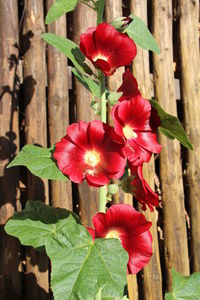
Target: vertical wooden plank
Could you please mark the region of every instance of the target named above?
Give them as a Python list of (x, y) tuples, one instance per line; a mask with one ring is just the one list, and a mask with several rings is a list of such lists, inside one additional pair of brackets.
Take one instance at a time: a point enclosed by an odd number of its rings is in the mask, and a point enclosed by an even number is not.
[(194, 147), (194, 150), (187, 153), (188, 158), (186, 170), (186, 177), (187, 181), (186, 190), (189, 204), (191, 227), (191, 243), (192, 265), (192, 272), (200, 271), (200, 257), (199, 253), (200, 245), (200, 203), (199, 198), (200, 176), (200, 159), (199, 155), (200, 151), (200, 134), (199, 127), (200, 105), (200, 69), (199, 46), (199, 34), (198, 30), (199, 20), (199, 1), (178, 0), (178, 10), (180, 14), (179, 24), (180, 54), (181, 76), (181, 94), (184, 106), (185, 126), (186, 131), (190, 138)]
[[(87, 226), (93, 225), (91, 221), (93, 216), (98, 210), (98, 205), (99, 189), (88, 186), (85, 180), (82, 184), (78, 185), (79, 200), (80, 208), (80, 212), (83, 224)], [(80, 38), (80, 34), (86, 32), (87, 28), (96, 26), (96, 13), (91, 9), (82, 3), (80, 3), (74, 12), (74, 40), (79, 46)], [(91, 94), (87, 91), (85, 87), (80, 84), (77, 80), (75, 80), (76, 106), (77, 117), (77, 121), (82, 120), (88, 122), (94, 119), (97, 119), (97, 117), (90, 108), (91, 98)]]
[[(182, 170), (180, 156), (180, 145), (178, 141), (171, 141), (161, 134), (160, 139), (163, 148), (160, 155), (160, 170), (162, 190), (162, 199), (164, 218), (164, 236), (165, 258), (167, 273), (167, 283), (168, 289), (171, 289), (172, 280), (171, 279), (171, 269), (172, 267), (183, 274), (188, 275), (189, 273), (189, 264), (187, 240), (185, 216), (184, 198), (182, 174)], [(173, 66), (172, 35), (172, 1), (157, 0), (153, 0), (153, 16), (154, 36), (160, 48), (161, 53), (153, 56), (154, 66), (155, 96), (163, 108), (168, 112), (176, 116), (176, 105), (174, 79)]]
[[(106, 22), (111, 23), (115, 18), (123, 16), (122, 5), (122, 1), (120, 0), (107, 0), (105, 10), (106, 8)], [(111, 91), (117, 91), (122, 82), (122, 75), (124, 71), (124, 67), (122, 67), (117, 69), (115, 73), (110, 77), (109, 76), (107, 80), (108, 88)], [(138, 298), (138, 292), (137, 279), (136, 275), (129, 275), (128, 278), (128, 287), (129, 299), (132, 300), (132, 299), (137, 300)], [(122, 202), (132, 205), (133, 199), (132, 195), (128, 194), (122, 194), (122, 192), (119, 196), (119, 194), (114, 195), (114, 202), (117, 203), (124, 201)], [(111, 125), (112, 125), (112, 118), (111, 120), (110, 115), (109, 113), (108, 120)], [(114, 184), (118, 182), (118, 180), (113, 180)]]
[[(69, 106), (68, 83), (68, 66), (66, 57), (52, 46), (48, 46), (48, 100), (49, 122), (49, 129), (50, 145), (52, 145), (60, 140), (66, 133), (66, 129), (69, 124)], [(51, 181), (51, 204), (55, 207), (61, 207), (66, 208), (72, 210), (72, 199), (71, 182)], [(48, 32), (54, 33), (62, 36), (66, 36), (66, 16), (63, 16), (48, 26)], [(47, 0), (47, 12), (54, 1), (52, 0)]]
[(17, 75), (18, 63), (18, 4), (17, 0), (12, 0), (10, 1), (0, 1), (0, 63), (1, 67), (0, 80), (0, 192), (0, 237), (1, 241), (0, 246), (0, 299), (8, 299), (15, 300), (21, 299), (21, 279), (19, 271), (20, 259), (20, 246), (18, 240), (7, 235), (4, 230), (4, 226), (7, 221), (13, 214), (14, 210), (20, 209), (18, 182), (19, 180), (19, 175), (18, 168), (6, 169), (7, 164), (11, 161), (16, 153), (19, 149), (18, 111), (18, 92), (19, 84)]
[[(26, 143), (31, 144), (36, 144), (42, 146), (47, 146), (47, 139), (46, 96), (46, 75), (45, 52), (45, 44), (41, 39), (41, 34), (44, 30), (43, 1), (26, 0), (25, 5), (25, 10), (23, 28), (23, 35), (24, 41), (29, 35), (29, 46), (24, 56), (24, 84), (24, 98), (26, 110), (25, 111), (25, 125)], [(48, 299), (48, 260), (46, 254), (37, 252), (30, 248), (27, 249), (26, 264), (26, 299)], [(28, 177), (28, 199), (33, 200), (41, 200), (48, 204), (48, 182), (32, 175), (29, 172)]]
[[(144, 289), (143, 290), (144, 298), (147, 300), (159, 300), (163, 298), (162, 291), (162, 278), (160, 262), (160, 258), (158, 240), (157, 223), (158, 213), (155, 209), (153, 213), (147, 208), (146, 212), (141, 211), (150, 222), (151, 220), (152, 224), (151, 231), (153, 239), (153, 253), (152, 257), (150, 261), (143, 271), (144, 276), (143, 279), (144, 280), (143, 285)], [(150, 99), (152, 94), (151, 88), (151, 84), (149, 64), (149, 55), (148, 51), (144, 50), (137, 46), (137, 55), (134, 61), (133, 68), (134, 75), (135, 75), (138, 82), (139, 88), (142, 94), (146, 99)], [(131, 3), (131, 12), (142, 19), (147, 25), (147, 1), (145, 0), (144, 1), (132, 0)], [(153, 156), (148, 164), (144, 164), (143, 171), (144, 176), (147, 181), (153, 190), (154, 190), (155, 167), (154, 162)]]

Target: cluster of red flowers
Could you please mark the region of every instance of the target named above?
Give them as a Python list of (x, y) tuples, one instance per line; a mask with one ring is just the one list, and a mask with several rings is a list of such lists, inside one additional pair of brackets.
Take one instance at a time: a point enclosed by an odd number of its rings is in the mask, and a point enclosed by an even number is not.
[[(161, 150), (161, 146), (157, 141), (157, 129), (160, 124), (160, 121), (156, 111), (152, 108), (150, 102), (143, 98), (138, 88), (137, 82), (128, 67), (123, 75), (122, 83), (118, 90), (122, 95), (117, 103), (113, 108), (111, 114), (114, 125), (113, 127), (100, 121), (95, 120), (88, 123), (82, 121), (71, 125), (67, 129), (67, 134), (56, 145), (54, 157), (60, 170), (71, 179), (74, 183), (80, 183), (85, 179), (90, 186), (100, 187), (106, 185), (112, 178), (121, 178), (125, 171), (126, 164), (128, 164), (131, 174), (129, 178), (129, 191), (132, 191), (136, 199), (142, 203), (144, 211), (147, 204), (152, 211), (154, 206), (158, 206), (158, 198), (157, 194), (153, 192), (143, 177), (142, 172), (143, 163), (149, 161), (153, 153), (159, 153)], [(88, 229), (94, 238), (104, 237), (105, 238), (119, 238), (123, 246), (129, 254), (128, 273), (137, 273), (150, 259), (152, 252), (152, 238), (149, 230), (151, 223), (146, 221), (145, 217), (131, 206), (122, 204), (120, 205), (113, 205), (105, 214), (101, 213), (97, 213), (93, 219), (95, 230)], [(107, 76), (112, 75), (118, 67), (129, 65), (137, 53), (137, 49), (135, 43), (126, 35), (117, 31), (109, 24), (103, 23), (95, 27), (89, 28), (86, 33), (82, 34), (80, 38), (80, 48), (84, 55), (99, 69)]]

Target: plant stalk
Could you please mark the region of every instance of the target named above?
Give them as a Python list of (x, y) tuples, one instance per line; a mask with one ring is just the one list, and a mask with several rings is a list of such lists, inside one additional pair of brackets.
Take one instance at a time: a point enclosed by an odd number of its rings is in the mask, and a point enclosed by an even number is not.
[[(100, 112), (100, 118), (102, 122), (106, 123), (107, 121), (107, 109), (106, 105), (107, 101), (106, 99), (105, 84), (105, 78), (104, 74), (100, 71), (99, 72), (99, 82), (101, 91), (101, 95)], [(106, 210), (106, 206), (107, 198), (106, 200), (107, 189), (106, 185), (102, 187), (100, 187), (99, 192), (99, 211), (101, 212), (105, 212)]]
[(99, 0), (98, 3), (97, 18), (97, 25), (101, 23), (103, 19), (104, 8), (105, 6), (105, 0)]
[[(107, 121), (106, 115), (107, 113), (106, 101), (105, 84), (105, 78), (104, 74), (100, 71), (99, 72), (99, 81), (101, 93), (100, 113), (100, 118), (102, 122), (106, 123)], [(106, 210), (106, 199), (107, 187), (105, 186), (99, 188), (99, 211), (101, 212), (105, 212)], [(97, 25), (101, 23), (103, 19), (103, 16), (105, 4), (105, 0), (100, 0), (98, 1), (97, 20)]]

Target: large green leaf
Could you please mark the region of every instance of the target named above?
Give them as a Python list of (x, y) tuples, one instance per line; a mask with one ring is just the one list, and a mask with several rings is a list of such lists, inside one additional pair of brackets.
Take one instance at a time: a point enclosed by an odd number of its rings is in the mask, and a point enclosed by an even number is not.
[(130, 38), (134, 40), (135, 43), (139, 46), (144, 49), (154, 51), (152, 52), (158, 53), (160, 52), (159, 48), (156, 42), (151, 33), (148, 29), (146, 25), (143, 20), (134, 15), (130, 15), (130, 19), (131, 17), (133, 19), (129, 26), (123, 31), (123, 33), (127, 33)]
[(154, 100), (150, 100), (151, 105), (157, 110), (161, 123), (160, 131), (169, 138), (172, 139), (176, 138), (182, 145), (189, 149), (193, 150), (193, 147), (190, 141), (180, 123), (180, 122), (177, 117), (171, 115), (165, 112), (161, 107), (158, 102)]
[(45, 246), (47, 254), (51, 261), (52, 266), (51, 281), (51, 285), (54, 295), (55, 300), (67, 300), (82, 299), (93, 300), (100, 289), (102, 290), (102, 299), (108, 299), (116, 297), (122, 297), (124, 288), (126, 284), (126, 272), (128, 255), (117, 239), (97, 239), (93, 242), (92, 238), (86, 229), (82, 226), (77, 224), (73, 216), (67, 210), (64, 214), (63, 210), (48, 207), (40, 202), (30, 201), (23, 212), (15, 213), (12, 219), (10, 219), (6, 225), (5, 230), (9, 234), (19, 238), (22, 244), (37, 247)]
[(200, 298), (200, 272), (193, 273), (191, 276), (184, 276), (173, 269), (172, 270), (173, 283), (172, 286), (172, 293), (168, 293), (165, 295), (165, 299), (168, 300), (199, 300)]
[(76, 68), (78, 70), (82, 73), (87, 73), (91, 75), (93, 73), (89, 66), (85, 63), (84, 64), (85, 58), (85, 57), (80, 50), (77, 44), (76, 44), (72, 41), (64, 37), (51, 33), (44, 33), (43, 35), (42, 33), (42, 38), (49, 44), (54, 47), (61, 52), (70, 59)]
[(93, 97), (101, 98), (101, 92), (100, 87), (98, 82), (88, 77), (87, 75), (83, 74), (82, 74), (75, 69), (77, 68), (73, 68), (71, 69), (73, 73), (82, 85), (84, 86), (92, 93)]
[(50, 206), (45, 205), (40, 201), (27, 201), (25, 209), (23, 211), (14, 213), (14, 216), (7, 223), (5, 227), (6, 232), (9, 234), (19, 238), (22, 244), (28, 246), (32, 246), (36, 248), (46, 245), (47, 241), (50, 241), (60, 231), (63, 223), (65, 223), (66, 218), (70, 224), (75, 222), (75, 220), (80, 223), (80, 219), (73, 213), (65, 209), (59, 208), (54, 208)]
[(33, 145), (27, 145), (23, 147), (23, 148), (17, 155), (14, 159), (7, 167), (8, 168), (16, 166), (25, 166), (29, 169), (31, 173), (39, 177), (54, 180), (67, 180), (67, 177), (63, 175), (61, 171), (58, 168), (55, 161), (53, 160), (52, 155), (52, 149), (50, 148), (43, 148)]
[(50, 24), (56, 20), (64, 14), (66, 13), (74, 10), (79, 2), (81, 1), (79, 0), (55, 0), (54, 4), (51, 6), (46, 17), (45, 22), (46, 24)]

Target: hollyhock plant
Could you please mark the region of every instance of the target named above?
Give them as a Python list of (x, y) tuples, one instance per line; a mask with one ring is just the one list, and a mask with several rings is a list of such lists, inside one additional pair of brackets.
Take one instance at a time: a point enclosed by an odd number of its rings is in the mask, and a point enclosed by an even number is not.
[(117, 204), (112, 206), (104, 213), (98, 213), (92, 218), (93, 224), (95, 229), (87, 228), (94, 240), (94, 238), (118, 238), (122, 245), (129, 255), (129, 259), (127, 267), (127, 274), (135, 274), (141, 270), (149, 261), (151, 257), (152, 253), (152, 237), (149, 229), (152, 223), (147, 221), (144, 216), (144, 215), (136, 211), (132, 206), (125, 204)]
[(119, 32), (115, 29), (108, 23), (101, 23), (96, 27), (92, 27), (88, 29), (86, 33), (81, 34), (80, 39), (80, 49), (85, 56), (92, 62), (94, 66), (102, 71), (106, 76), (110, 76), (115, 72), (118, 67), (129, 65), (136, 55), (137, 49), (135, 43), (125, 34)]
[(160, 152), (162, 147), (157, 141), (157, 137), (155, 131), (155, 126), (150, 127), (153, 122), (151, 119), (152, 115), (152, 109), (151, 104), (140, 96), (137, 96), (127, 101), (125, 100), (115, 105), (112, 110), (112, 116), (114, 123), (114, 129), (117, 135), (123, 138), (125, 142), (125, 146), (123, 148), (123, 153), (133, 165), (137, 166), (149, 161), (153, 152), (158, 153)]
[(97, 120), (95, 120), (88, 123), (81, 121), (78, 123), (74, 123), (67, 128), (67, 135), (62, 138), (60, 142), (56, 143), (55, 148), (54, 157), (60, 170), (71, 179), (74, 183), (81, 183), (85, 178), (89, 185), (99, 187), (108, 183), (111, 178), (119, 178), (123, 175), (126, 162), (122, 152), (122, 146), (111, 139), (111, 133), (113, 136), (113, 128), (106, 124)]
[(153, 208), (158, 206), (159, 204), (159, 200), (158, 196), (150, 187), (143, 177), (142, 169), (142, 165), (141, 165), (137, 167), (134, 166), (128, 162), (131, 172), (131, 176), (123, 179), (120, 184), (123, 190), (126, 192), (133, 194), (136, 199), (142, 204), (142, 209), (146, 211), (146, 204), (150, 209), (150, 211), (153, 211)]

